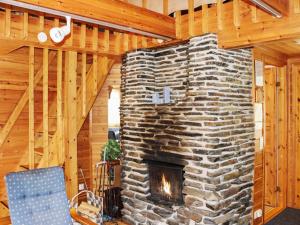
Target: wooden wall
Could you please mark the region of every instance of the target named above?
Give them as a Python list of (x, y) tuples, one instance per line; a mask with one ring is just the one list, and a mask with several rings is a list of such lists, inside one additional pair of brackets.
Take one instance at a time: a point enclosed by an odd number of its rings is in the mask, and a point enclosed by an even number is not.
[(89, 117), (87, 117), (78, 135), (77, 140), (77, 146), (78, 166), (78, 184), (80, 184), (84, 183), (84, 179), (80, 171), (80, 167), (81, 168), (85, 178), (86, 183), (89, 189), (91, 188), (92, 182), (92, 177), (91, 162), (92, 156), (91, 158), (90, 138), (90, 132), (89, 127), (90, 129), (90, 124)]
[(112, 86), (115, 88), (120, 88), (121, 76), (120, 72), (120, 68), (121, 64), (115, 64), (106, 80), (104, 85), (96, 100), (94, 105), (90, 113), (90, 143), (92, 154), (92, 164), (93, 178), (97, 177), (96, 176), (95, 171), (95, 164), (100, 161), (100, 157), (102, 150), (102, 148), (108, 139), (108, 109), (109, 87)]
[(289, 96), (289, 106), (288, 110), (289, 114), (288, 140), (289, 144), (288, 159), (288, 184), (287, 207), (300, 208), (300, 162), (299, 164), (300, 156), (300, 141), (299, 137), (300, 125), (299, 121), (300, 107), (299, 101), (300, 95), (300, 58), (297, 58), (288, 60), (289, 76), (289, 87), (290, 91)]

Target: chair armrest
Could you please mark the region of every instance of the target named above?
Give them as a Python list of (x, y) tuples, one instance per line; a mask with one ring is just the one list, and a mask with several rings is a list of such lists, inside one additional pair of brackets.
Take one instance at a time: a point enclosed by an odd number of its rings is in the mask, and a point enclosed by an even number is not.
[(77, 214), (76, 209), (72, 208), (71, 207), (70, 213), (72, 218), (76, 221), (82, 224), (83, 225), (97, 225), (97, 224)]
[(4, 218), (0, 218), (0, 225), (6, 225), (11, 224), (11, 222), (10, 217), (2, 217)]

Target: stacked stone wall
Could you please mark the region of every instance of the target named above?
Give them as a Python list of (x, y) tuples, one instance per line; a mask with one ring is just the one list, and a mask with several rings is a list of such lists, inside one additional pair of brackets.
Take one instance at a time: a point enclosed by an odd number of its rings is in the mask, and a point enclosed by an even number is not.
[[(250, 49), (232, 50), (218, 49), (216, 35), (212, 34), (193, 38), (187, 43), (160, 49), (147, 50), (143, 49), (128, 53), (124, 58), (122, 67), (121, 136), (121, 146), (124, 153), (122, 180), (123, 219), (132, 224), (206, 224), (251, 224), (252, 196), (254, 157), (254, 134), (253, 109), (251, 93), (252, 81), (252, 57)], [(184, 165), (184, 184), (183, 188), (184, 204), (171, 207), (155, 204), (150, 198), (148, 166), (143, 159), (150, 159)], [(171, 86), (171, 104), (154, 105), (151, 101), (153, 92), (161, 92), (164, 86)]]

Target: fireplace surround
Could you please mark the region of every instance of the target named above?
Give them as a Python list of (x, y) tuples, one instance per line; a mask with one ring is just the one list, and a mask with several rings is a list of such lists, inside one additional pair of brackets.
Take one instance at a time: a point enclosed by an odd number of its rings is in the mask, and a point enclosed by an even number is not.
[[(123, 57), (121, 90), (122, 94), (120, 111), (121, 115), (121, 147), (124, 153), (122, 177), (122, 198), (124, 207), (122, 211), (123, 219), (130, 224), (169, 224), (173, 225), (186, 224), (239, 224), (246, 225), (251, 224), (252, 196), (254, 157), (254, 136), (253, 109), (251, 92), (252, 84), (252, 57), (250, 49), (230, 50), (225, 50), (217, 48), (217, 38), (215, 34), (208, 34), (193, 38), (187, 42), (159, 49), (141, 49), (128, 53)], [(152, 198), (151, 178), (153, 172), (149, 166), (149, 160), (158, 161), (166, 165), (173, 164), (182, 167), (182, 203), (168, 201), (159, 203)], [(166, 85), (171, 88), (171, 102), (167, 104), (152, 104), (153, 93), (163, 94), (163, 89)], [(162, 179), (162, 172), (158, 172), (157, 185), (160, 186)], [(169, 177), (165, 173), (165, 182), (170, 182)], [(162, 191), (158, 188), (156, 192)]]
[(149, 199), (157, 204), (161, 204), (169, 206), (176, 205), (183, 205), (183, 196), (182, 192), (183, 186), (183, 166), (155, 161), (145, 161), (148, 165), (149, 176), (150, 190), (150, 195)]

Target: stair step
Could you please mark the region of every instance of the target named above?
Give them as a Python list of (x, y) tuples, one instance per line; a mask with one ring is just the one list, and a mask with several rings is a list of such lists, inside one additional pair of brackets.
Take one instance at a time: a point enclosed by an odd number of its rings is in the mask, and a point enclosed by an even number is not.
[[(20, 167), (24, 169), (29, 170), (29, 165), (20, 165)], [(39, 164), (37, 162), (34, 166), (35, 169)]]
[(35, 154), (42, 156), (43, 156), (43, 151), (44, 153), (43, 148), (35, 148), (34, 150)]

